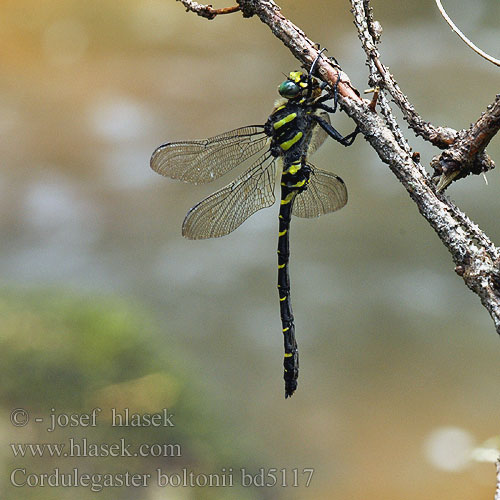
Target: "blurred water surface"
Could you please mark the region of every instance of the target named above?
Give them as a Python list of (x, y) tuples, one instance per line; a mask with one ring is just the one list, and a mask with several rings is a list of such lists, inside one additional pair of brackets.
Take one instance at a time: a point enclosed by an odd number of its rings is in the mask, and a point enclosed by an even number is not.
[[(84, 405), (107, 386), (137, 379), (147, 387), (168, 385), (165, 378), (146, 378), (172, 362), (193, 379), (182, 389), (192, 396), (203, 393), (203, 407), (182, 403), (183, 414), (205, 412), (212, 426), (202, 431), (192, 420), (184, 429), (188, 464), (219, 464), (261, 467), (315, 468), (310, 487), (217, 492), (230, 498), (418, 499), (423, 498), (487, 499), (493, 495), (494, 467), (445, 459), (499, 432), (500, 343), (487, 313), (454, 273), (451, 259), (399, 184), (361, 137), (349, 150), (331, 142), (314, 156), (314, 163), (343, 177), (351, 197), (343, 211), (319, 220), (293, 220), (291, 270), (293, 300), (301, 358), (300, 386), (294, 398), (284, 401), (281, 374), (282, 347), (276, 287), (277, 206), (257, 214), (231, 235), (214, 241), (186, 241), (179, 235), (185, 211), (216, 188), (212, 186), (189, 186), (159, 177), (149, 169), (149, 156), (156, 146), (170, 140), (204, 138), (245, 124), (264, 123), (273, 106), (282, 74), (297, 68), (297, 62), (256, 18), (244, 20), (239, 15), (223, 16), (211, 22), (186, 13), (181, 4), (172, 0), (72, 1), (5, 0), (1, 3), (0, 144), (2, 168), (0, 172), (0, 273), (4, 290), (2, 340), (11, 339), (10, 359), (24, 359), (15, 339), (23, 313), (37, 319), (28, 344), (51, 328), (52, 317), (69, 315), (56, 342), (74, 342), (74, 336), (64, 337), (80, 299), (97, 305), (118, 300), (152, 321), (130, 333), (133, 353), (143, 341), (154, 348), (134, 374), (118, 364), (114, 378), (98, 373), (82, 390), (83, 402), (66, 398), (72, 387), (61, 374), (61, 392), (47, 391), (40, 373), (24, 364), (27, 392), (18, 384), (0, 402), (5, 415), (13, 404), (43, 405), (32, 394), (46, 394), (48, 406)], [(447, 28), (431, 0), (415, 2), (374, 2), (375, 16), (383, 25), (381, 56), (426, 121), (458, 128), (468, 127), (498, 92), (498, 71), (476, 56)], [(337, 58), (358, 89), (366, 88), (366, 68), (347, 2), (281, 1), (282, 11)], [(496, 170), (488, 174), (488, 186), (480, 176), (453, 185), (448, 194), (496, 241), (500, 241), (500, 182)], [(457, 24), (487, 51), (497, 57), (499, 1), (449, 5)], [(37, 293), (76, 296), (75, 303), (45, 318)], [(207, 498), (199, 489), (168, 491), (145, 489), (133, 492), (133, 498)], [(14, 490), (4, 480), (2, 498), (44, 498), (40, 490)], [(437, 151), (408, 134), (425, 166)], [(41, 359), (56, 369), (63, 361), (50, 359), (52, 341), (46, 341)], [(2, 365), (3, 378), (18, 378), (19, 362)], [(337, 116), (338, 129), (347, 134), (354, 126), (345, 116)], [(487, 150), (498, 162), (500, 149), (497, 137)], [(99, 345), (83, 344), (80, 353), (97, 353)], [(67, 498), (68, 491), (52, 490), (47, 498)], [(13, 463), (4, 453), (5, 470), (10, 472)], [(78, 489), (78, 498), (90, 498), (91, 493)], [(121, 358), (112, 348), (107, 359)]]

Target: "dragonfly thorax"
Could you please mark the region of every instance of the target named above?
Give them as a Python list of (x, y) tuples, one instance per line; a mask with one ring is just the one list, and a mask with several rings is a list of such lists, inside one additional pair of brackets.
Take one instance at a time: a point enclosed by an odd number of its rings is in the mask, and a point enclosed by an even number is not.
[(265, 133), (271, 137), (271, 144), (270, 151), (273, 156), (283, 158), (284, 162), (291, 163), (300, 160), (301, 157), (305, 155), (307, 146), (309, 142), (309, 137), (314, 124), (312, 123), (311, 114), (301, 102), (288, 101), (276, 108), (268, 119), (265, 125)]

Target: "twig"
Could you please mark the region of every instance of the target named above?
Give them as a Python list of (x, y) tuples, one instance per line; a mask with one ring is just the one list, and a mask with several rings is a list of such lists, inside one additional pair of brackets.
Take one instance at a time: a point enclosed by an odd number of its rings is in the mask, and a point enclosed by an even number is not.
[(500, 66), (500, 60), (494, 58), (482, 50), (466, 37), (456, 25), (446, 12), (440, 0), (434, 0), (441, 14), (453, 31), (473, 50), (479, 55), (497, 66)]
[(385, 66), (380, 61), (380, 55), (375, 43), (378, 40), (373, 38), (379, 36), (380, 29), (374, 28), (374, 23), (371, 13), (371, 8), (369, 4), (369, 0), (357, 1), (351, 1), (354, 20), (362, 45), (367, 55), (367, 62), (370, 69), (370, 84), (383, 86), (390, 94), (394, 101), (401, 110), (404, 118), (415, 132), (417, 136), (421, 136), (436, 146), (442, 148), (449, 146), (454, 140), (457, 134), (456, 130), (445, 127), (436, 127), (430, 123), (423, 120), (409, 101)]
[(210, 20), (214, 19), (218, 15), (228, 14), (239, 11), (241, 9), (238, 5), (230, 7), (215, 9), (210, 5), (206, 5), (200, 4), (194, 1), (188, 0), (176, 0), (181, 2), (185, 6), (187, 11), (191, 11), (197, 13), (199, 16), (204, 17)]

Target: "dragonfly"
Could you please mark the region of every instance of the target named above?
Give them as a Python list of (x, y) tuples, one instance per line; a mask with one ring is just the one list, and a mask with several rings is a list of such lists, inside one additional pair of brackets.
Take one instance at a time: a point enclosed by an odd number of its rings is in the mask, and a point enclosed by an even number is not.
[[(232, 232), (257, 210), (274, 205), (277, 163), (282, 163), (278, 239), (278, 288), (284, 347), (283, 376), (285, 384), (285, 399), (293, 395), (298, 385), (299, 357), (290, 293), (289, 259), (290, 255), (289, 234), (292, 215), (303, 218), (312, 218), (336, 211), (345, 206), (348, 199), (346, 186), (341, 178), (333, 173), (314, 167), (308, 159), (329, 136), (344, 146), (350, 146), (359, 132), (359, 127), (344, 137), (332, 126), (329, 116), (337, 111), (339, 74), (332, 93), (325, 91), (327, 85), (313, 76), (320, 52), (307, 72), (293, 70), (278, 88), (280, 97), (264, 125), (250, 125), (202, 140), (170, 142), (159, 146), (152, 154), (150, 165), (154, 171), (164, 176), (194, 184), (211, 182), (236, 168), (248, 159), (251, 164), (245, 171), (231, 182), (201, 201), (188, 211), (182, 226), (182, 235), (190, 239), (201, 239), (221, 237)], [(325, 103), (333, 98), (333, 107)]]

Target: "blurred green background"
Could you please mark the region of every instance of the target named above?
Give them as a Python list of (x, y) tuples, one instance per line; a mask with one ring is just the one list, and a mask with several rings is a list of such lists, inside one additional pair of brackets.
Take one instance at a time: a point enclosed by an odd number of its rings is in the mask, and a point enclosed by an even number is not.
[[(87, 488), (13, 488), (9, 476), (19, 466), (38, 473), (76, 468), (86, 472), (187, 470), (208, 474), (227, 468), (315, 469), (310, 486), (262, 488), (180, 488), (104, 489), (98, 498), (171, 499), (237, 498), (242, 499), (490, 499), (494, 490), (494, 467), (467, 461), (468, 449), (500, 431), (500, 342), (488, 314), (454, 271), (452, 260), (398, 182), (361, 137), (348, 150), (330, 140), (314, 157), (313, 163), (341, 175), (348, 187), (351, 201), (340, 213), (315, 220), (293, 220), (291, 240), (292, 294), (301, 359), (299, 390), (290, 400), (283, 400), (282, 351), (276, 277), (277, 207), (257, 213), (232, 235), (213, 241), (187, 241), (179, 233), (184, 215), (191, 206), (222, 184), (195, 187), (161, 178), (149, 169), (149, 155), (161, 143), (172, 140), (203, 138), (247, 124), (264, 123), (271, 110), (284, 74), (299, 65), (257, 18), (243, 20), (238, 14), (205, 21), (172, 0), (43, 0), (3, 0), (0, 4), (0, 145), (2, 167), (0, 173), (0, 333), (1, 499), (89, 499), (96, 495)], [(432, 0), (417, 1), (374, 1), (375, 16), (383, 25), (381, 56), (425, 120), (459, 129), (470, 125), (498, 91), (498, 70), (475, 55), (446, 27)], [(284, 14), (336, 57), (359, 90), (367, 88), (365, 57), (359, 45), (347, 1), (280, 1)], [(17, 429), (10, 424), (9, 413), (18, 406), (46, 419), (52, 408), (61, 413), (90, 412), (94, 406), (152, 412), (167, 408), (175, 413), (175, 428), (112, 429), (104, 416), (97, 428), (62, 429), (51, 434), (34, 422)], [(96, 442), (112, 442), (124, 437), (135, 443), (181, 443), (181, 458), (14, 458), (9, 443), (63, 442), (72, 436)], [(494, 170), (486, 183), (479, 176), (450, 187), (448, 194), (495, 241), (500, 242), (500, 179)], [(460, 27), (480, 46), (497, 57), (499, 0), (445, 5)], [(411, 143), (426, 165), (436, 151), (410, 134)], [(354, 129), (349, 118), (338, 114), (335, 122), (344, 134)], [(487, 151), (499, 162), (500, 146), (496, 137)]]

